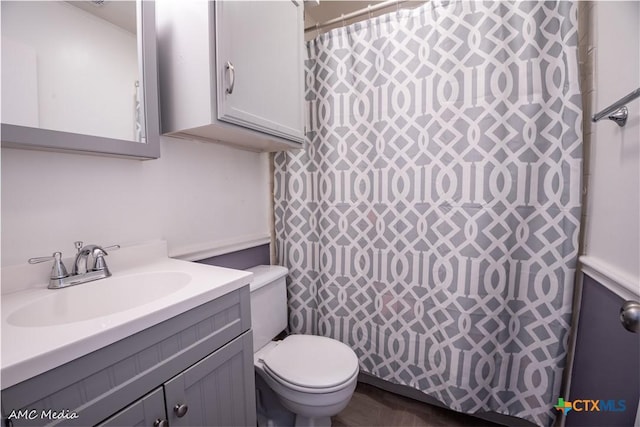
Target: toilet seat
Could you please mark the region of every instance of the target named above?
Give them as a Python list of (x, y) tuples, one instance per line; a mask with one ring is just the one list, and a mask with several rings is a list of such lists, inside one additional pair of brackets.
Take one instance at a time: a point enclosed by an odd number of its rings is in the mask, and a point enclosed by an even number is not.
[(326, 337), (307, 335), (291, 335), (283, 340), (261, 357), (264, 369), (274, 380), (291, 389), (309, 393), (325, 393), (339, 390), (351, 384), (359, 371), (357, 356), (348, 346), (339, 341)]

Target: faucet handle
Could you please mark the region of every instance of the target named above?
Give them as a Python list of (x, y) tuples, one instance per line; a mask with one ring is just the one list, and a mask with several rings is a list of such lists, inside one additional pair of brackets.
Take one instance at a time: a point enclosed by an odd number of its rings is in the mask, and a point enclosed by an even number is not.
[(55, 252), (52, 256), (40, 257), (36, 257), (28, 259), (28, 263), (31, 264), (35, 264), (44, 262), (48, 261), (53, 260), (55, 259), (55, 255), (56, 253)]
[(28, 261), (29, 264), (35, 264), (53, 260), (53, 264), (50, 277), (52, 279), (59, 279), (67, 277), (68, 273), (64, 264), (62, 260), (62, 252), (54, 252), (52, 256), (31, 258)]
[(95, 246), (92, 250), (91, 254), (92, 254), (94, 261), (93, 260), (94, 265), (93, 266), (92, 271), (106, 271), (110, 275), (108, 268), (104, 259), (104, 256), (108, 254), (107, 250), (111, 251), (112, 250), (116, 250), (120, 248), (120, 245), (114, 245), (103, 248), (99, 246)]
[[(87, 245), (93, 248), (91, 249), (94, 250), (97, 248), (103, 251), (105, 251), (105, 254), (107, 254), (106, 251), (109, 250), (113, 250), (120, 249), (120, 245), (112, 245), (107, 247), (103, 247), (96, 245)], [(84, 246), (84, 245), (83, 241), (75, 241), (74, 243), (75, 249), (76, 247), (78, 254)]]
[(88, 246), (90, 255), (95, 258), (104, 256), (105, 255), (109, 255), (107, 251), (116, 250), (120, 248), (120, 245), (114, 245), (106, 247), (102, 247), (97, 245), (90, 245)]

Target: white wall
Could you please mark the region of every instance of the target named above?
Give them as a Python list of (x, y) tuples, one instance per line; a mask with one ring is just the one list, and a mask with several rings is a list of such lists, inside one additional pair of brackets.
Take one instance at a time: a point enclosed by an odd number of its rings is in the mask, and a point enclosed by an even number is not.
[(31, 257), (46, 256), (60, 249), (65, 257), (75, 254), (73, 240), (105, 245), (118, 244), (133, 244), (160, 238), (168, 240), (170, 255), (182, 255), (199, 250), (218, 249), (261, 239), (268, 242), (270, 226), (269, 163), (267, 153), (254, 153), (212, 143), (202, 143), (163, 137), (161, 159), (148, 161), (3, 148), (1, 152), (1, 174), (2, 266), (21, 264)]
[[(591, 125), (584, 131), (591, 140), (590, 149), (586, 161), (586, 182), (588, 190), (586, 205), (584, 253), (593, 261), (637, 289), (640, 285), (640, 98), (629, 103), (629, 121), (623, 129), (606, 119)], [(640, 2), (633, 1), (621, 2), (593, 2), (593, 44), (588, 57), (594, 64), (593, 82), (594, 90), (584, 94), (588, 107), (584, 114), (597, 112), (640, 86)]]
[[(15, 42), (35, 53), (37, 60), (32, 64), (38, 68), (31, 70), (24, 66), (13, 74), (4, 72), (8, 65), (3, 62), (2, 97), (3, 111), (14, 110), (14, 105), (20, 105), (24, 100), (20, 93), (17, 98), (11, 98), (8, 89), (26, 81), (23, 76), (29, 73), (36, 74), (36, 89), (39, 112), (39, 124), (42, 128), (135, 141), (135, 83), (138, 78), (138, 68), (136, 35), (65, 2), (2, 1), (2, 31), (3, 55), (6, 42)], [(3, 115), (3, 123), (33, 125), (31, 121), (9, 119)], [(13, 75), (18, 78), (12, 81), (6, 80)]]

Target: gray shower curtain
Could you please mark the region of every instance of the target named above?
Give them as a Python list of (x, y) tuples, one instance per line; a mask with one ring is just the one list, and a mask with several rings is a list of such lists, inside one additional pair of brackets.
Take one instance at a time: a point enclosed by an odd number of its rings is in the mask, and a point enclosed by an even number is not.
[(277, 247), (280, 262), (290, 269), (288, 288), (291, 332), (327, 335), (349, 344), (359, 355), (361, 370), (392, 382), (413, 387), (460, 411), (469, 413), (491, 411), (521, 417), (542, 426), (553, 423), (566, 354), (580, 217), (581, 135), (581, 99), (578, 86), (576, 3), (568, 2), (430, 2), (416, 10), (403, 10), (321, 35), (307, 44), (306, 95), (308, 110), (308, 137), (304, 149), (275, 155), (275, 212)]

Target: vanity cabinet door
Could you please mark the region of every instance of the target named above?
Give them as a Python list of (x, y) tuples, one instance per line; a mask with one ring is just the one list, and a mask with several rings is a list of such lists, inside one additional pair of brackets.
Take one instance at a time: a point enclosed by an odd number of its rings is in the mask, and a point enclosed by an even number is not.
[(255, 385), (252, 345), (252, 332), (248, 331), (164, 384), (165, 397), (169, 422), (172, 427), (183, 426), (256, 426)]
[(145, 426), (154, 427), (165, 427), (167, 426), (164, 396), (162, 387), (160, 387), (103, 422), (97, 425), (97, 427)]
[(215, 2), (215, 25), (217, 38), (216, 49), (218, 119), (266, 133), (301, 142), (303, 138), (303, 67), (304, 63), (302, 46), (303, 40), (303, 6), (288, 0), (275, 1), (247, 1)]

